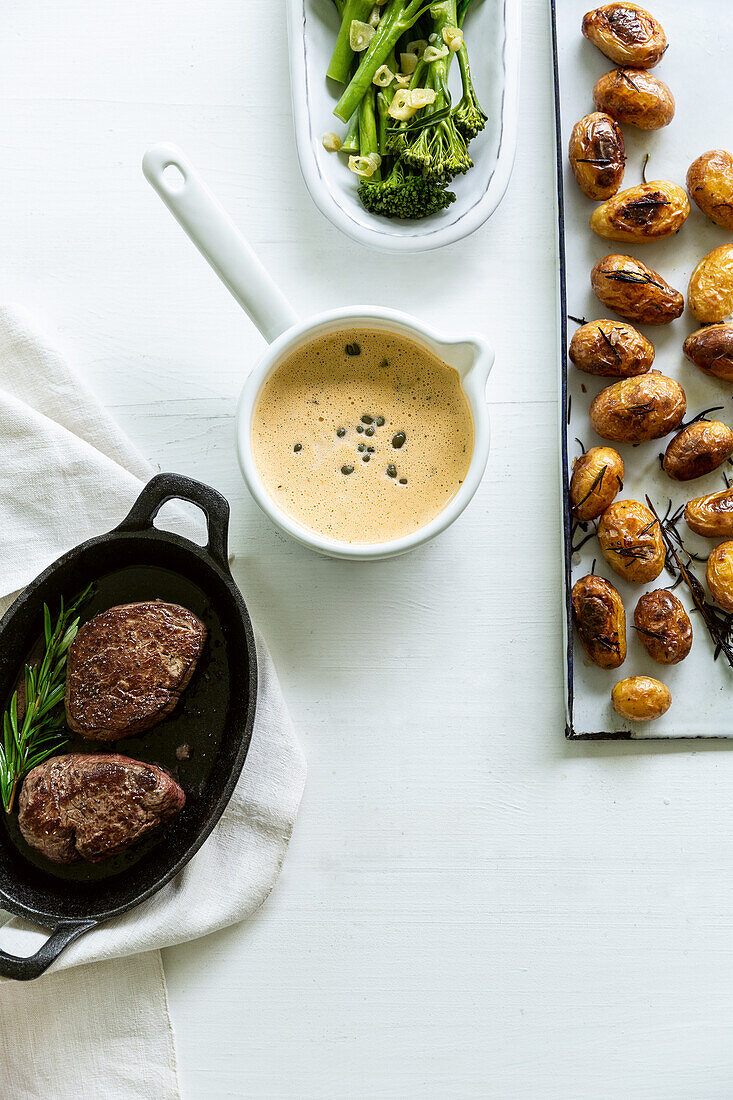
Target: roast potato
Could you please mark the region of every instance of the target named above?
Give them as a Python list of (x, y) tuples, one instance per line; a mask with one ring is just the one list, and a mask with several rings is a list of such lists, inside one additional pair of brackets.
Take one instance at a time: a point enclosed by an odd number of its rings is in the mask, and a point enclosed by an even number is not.
[(634, 3), (626, 2), (617, 2), (603, 5), (587, 13), (582, 21), (582, 33), (590, 41), (607, 57), (616, 64), (630, 66), (641, 69), (648, 69), (658, 65), (668, 46), (666, 36), (661, 24), (643, 8)]
[(711, 552), (708, 558), (706, 570), (706, 577), (709, 591), (718, 604), (727, 612), (733, 612), (733, 541), (729, 540), (718, 545)]
[(627, 255), (610, 254), (598, 260), (591, 272), (591, 285), (595, 294), (604, 305), (631, 321), (656, 325), (666, 324), (681, 315), (684, 309), (684, 300), (682, 295), (671, 287), (659, 274), (635, 258)]
[(688, 527), (697, 534), (707, 537), (733, 537), (733, 488), (726, 489), (688, 501), (685, 507), (684, 516)]
[(691, 311), (698, 321), (709, 323), (723, 322), (733, 311), (733, 243), (716, 247), (700, 261), (691, 275), (688, 291), (688, 304)]
[(733, 432), (726, 424), (717, 421), (701, 420), (693, 423), (684, 428), (669, 442), (662, 462), (663, 468), (670, 477), (678, 481), (688, 481), (702, 476), (721, 466), (733, 453)]
[(659, 523), (646, 505), (634, 500), (615, 501), (601, 516), (598, 527), (598, 541), (604, 558), (617, 574), (630, 582), (642, 583), (654, 580), (663, 570), (665, 558), (665, 550)]
[(634, 612), (634, 624), (641, 642), (651, 657), (660, 664), (677, 664), (688, 655), (692, 645), (693, 633), (689, 616), (678, 597), (672, 592), (666, 589), (658, 589), (641, 595)]
[(648, 372), (654, 360), (655, 350), (650, 341), (629, 324), (607, 319), (601, 319), (583, 325), (575, 331), (570, 343), (569, 357), (578, 369), (593, 375), (620, 378), (635, 376)]
[(625, 146), (622, 131), (617, 122), (608, 115), (601, 112), (595, 112), (585, 116), (576, 123), (571, 134), (569, 146), (569, 159), (572, 170), (579, 187), (588, 198), (596, 200), (607, 199), (618, 191), (623, 178), (625, 166)]
[(728, 382), (733, 382), (733, 323), (723, 323), (701, 328), (688, 337), (683, 345), (684, 354), (705, 374), (717, 377)]
[(655, 720), (662, 716), (670, 707), (672, 699), (669, 689), (661, 682), (653, 677), (643, 676), (634, 676), (620, 681), (612, 688), (611, 697), (613, 708), (626, 720), (643, 722)]
[(602, 577), (590, 574), (580, 579), (574, 584), (571, 595), (572, 616), (580, 641), (589, 657), (595, 664), (604, 669), (618, 668), (625, 660), (627, 648), (626, 635), (626, 618), (622, 600), (616, 588)]
[(694, 161), (688, 170), (687, 177), (687, 187), (689, 194), (703, 213), (715, 223), (729, 232), (733, 232), (733, 157), (726, 150), (716, 149), (703, 154)]
[(661, 180), (639, 185), (625, 190), (608, 199), (594, 210), (590, 219), (591, 229), (602, 238), (632, 243), (644, 243), (663, 239), (678, 232), (690, 213), (690, 204), (684, 189), (669, 181)]
[(569, 487), (569, 495), (573, 515), (582, 522), (594, 519), (601, 515), (613, 501), (618, 493), (623, 487), (624, 463), (617, 451), (610, 447), (599, 446), (591, 448), (575, 460)]
[(638, 443), (662, 437), (677, 428), (683, 420), (686, 409), (686, 398), (683, 388), (674, 380), (655, 370), (641, 376), (624, 379), (605, 388), (592, 401), (589, 412), (592, 427), (601, 437), (613, 442)]
[(644, 70), (628, 68), (619, 68), (611, 71), (598, 79), (593, 87), (593, 96), (597, 110), (606, 113), (619, 122), (633, 125), (643, 130), (656, 130), (670, 124), (675, 112), (675, 101), (670, 89), (665, 83)]

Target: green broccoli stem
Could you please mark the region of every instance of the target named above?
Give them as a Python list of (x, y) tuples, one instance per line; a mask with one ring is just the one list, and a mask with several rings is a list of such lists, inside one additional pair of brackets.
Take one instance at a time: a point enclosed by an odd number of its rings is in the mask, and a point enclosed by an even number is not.
[[(361, 100), (359, 111), (359, 133), (360, 155), (364, 157), (379, 152), (379, 145), (376, 114), (375, 109), (375, 97), (374, 90), (370, 89)], [(369, 178), (375, 182), (381, 181), (381, 172), (378, 167)]]
[(374, 37), (367, 49), (363, 53), (356, 73), (344, 91), (334, 110), (334, 114), (343, 122), (347, 122), (371, 85), (374, 76), (394, 48), (402, 34), (413, 26), (416, 21), (431, 5), (423, 0), (390, 0), (389, 4), (385, 7)]
[(348, 83), (351, 73), (351, 69), (354, 53), (350, 44), (350, 34), (352, 21), (357, 20), (363, 22), (367, 20), (372, 10), (373, 4), (372, 0), (345, 0), (342, 16), (342, 22), (327, 72), (328, 77), (343, 84)]
[(334, 4), (340, 17), (344, 15), (343, 14), (345, 8), (346, 0), (334, 0)]
[(356, 110), (349, 122), (346, 134), (342, 143), (340, 151), (344, 153), (358, 155), (360, 151), (359, 134), (359, 129), (360, 111)]

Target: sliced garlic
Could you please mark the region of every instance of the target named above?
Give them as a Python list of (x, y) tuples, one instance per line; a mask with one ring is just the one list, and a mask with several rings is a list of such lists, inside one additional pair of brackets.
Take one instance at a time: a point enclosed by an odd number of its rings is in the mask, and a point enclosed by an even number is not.
[(329, 152), (335, 152), (339, 151), (342, 145), (342, 140), (339, 135), (333, 132), (325, 132), (322, 138), (322, 143), (325, 150)]
[(389, 69), (388, 65), (384, 64), (376, 71), (372, 82), (379, 87), (386, 88), (392, 83), (395, 74)]
[(355, 174), (361, 177), (370, 178), (381, 165), (381, 157), (376, 153), (372, 153), (364, 157), (353, 155), (349, 156), (348, 165), (349, 169)]
[(408, 52), (404, 52), (400, 54), (400, 66), (403, 73), (411, 75), (416, 69), (419, 59), (416, 53)]
[(408, 93), (408, 101), (410, 106), (417, 110), (433, 104), (436, 98), (436, 92), (432, 89), (422, 88), (424, 89), (414, 89)]
[(368, 47), (375, 35), (375, 27), (363, 22), (356, 20), (352, 20), (350, 27), (350, 45), (353, 52), (362, 52)]
[(419, 59), (421, 58), (428, 44), (427, 40), (419, 39), (407, 43), (406, 50), (409, 53), (415, 53)]
[(380, 20), (381, 16), (379, 6), (375, 5), (372, 10), (369, 17), (368, 21), (368, 25), (376, 28)]
[(410, 91), (406, 88), (398, 88), (395, 93), (388, 109), (388, 114), (393, 118), (399, 121), (406, 121), (413, 117), (416, 112), (417, 108), (412, 106), (410, 102)]
[(395, 75), (395, 80), (399, 86), (408, 86), (411, 80), (411, 75), (399, 73)]
[(431, 63), (448, 55), (449, 51), (447, 45), (443, 45), (442, 47), (438, 48), (434, 46), (428, 46), (424, 52), (423, 59), (426, 63)]
[(456, 27), (443, 27), (442, 36), (445, 43), (451, 52), (457, 52), (463, 44), (464, 39), (462, 30)]

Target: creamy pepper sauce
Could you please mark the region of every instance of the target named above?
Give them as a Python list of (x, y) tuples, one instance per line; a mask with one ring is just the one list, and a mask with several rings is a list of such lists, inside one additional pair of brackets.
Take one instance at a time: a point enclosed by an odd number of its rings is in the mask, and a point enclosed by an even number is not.
[(322, 336), (294, 352), (278, 367), (263, 388), (253, 417), (252, 444), (256, 465), (268, 491), (280, 507), (307, 528), (346, 543), (371, 543), (398, 539), (424, 526), (444, 509), (464, 481), (474, 449), (472, 417), (456, 371), (419, 344), (396, 333), (355, 329)]

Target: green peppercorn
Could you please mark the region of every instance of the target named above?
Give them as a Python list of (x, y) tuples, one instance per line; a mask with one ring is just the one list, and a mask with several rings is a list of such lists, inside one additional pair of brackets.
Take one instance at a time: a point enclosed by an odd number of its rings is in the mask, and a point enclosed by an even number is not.
[(341, 438), (345, 437), (346, 433), (346, 429), (342, 428), (338, 428), (336, 433), (337, 437)]
[(344, 465), (340, 468), (343, 475), (348, 475), (354, 472), (354, 467), (349, 465)]
[(373, 437), (375, 433), (375, 431), (374, 427), (368, 427), (365, 431), (365, 435), (369, 437)]
[(373, 418), (366, 414), (361, 417), (361, 422), (366, 425), (371, 425), (373, 422)]
[(392, 446), (396, 449), (400, 449), (405, 444), (406, 440), (406, 434), (403, 432), (397, 432), (392, 438)]
[(382, 416), (378, 416), (375, 421), (376, 425), (380, 427), (384, 425), (385, 423), (385, 418)]
[(367, 449), (365, 444), (359, 444), (357, 448), (358, 452), (363, 452)]
[(394, 464), (389, 464), (386, 469), (387, 475), (391, 478), (396, 478), (397, 474), (397, 468)]
[(298, 443), (299, 444), (295, 444), (293, 449), (295, 453), (299, 453), (302, 449), (302, 445)]

